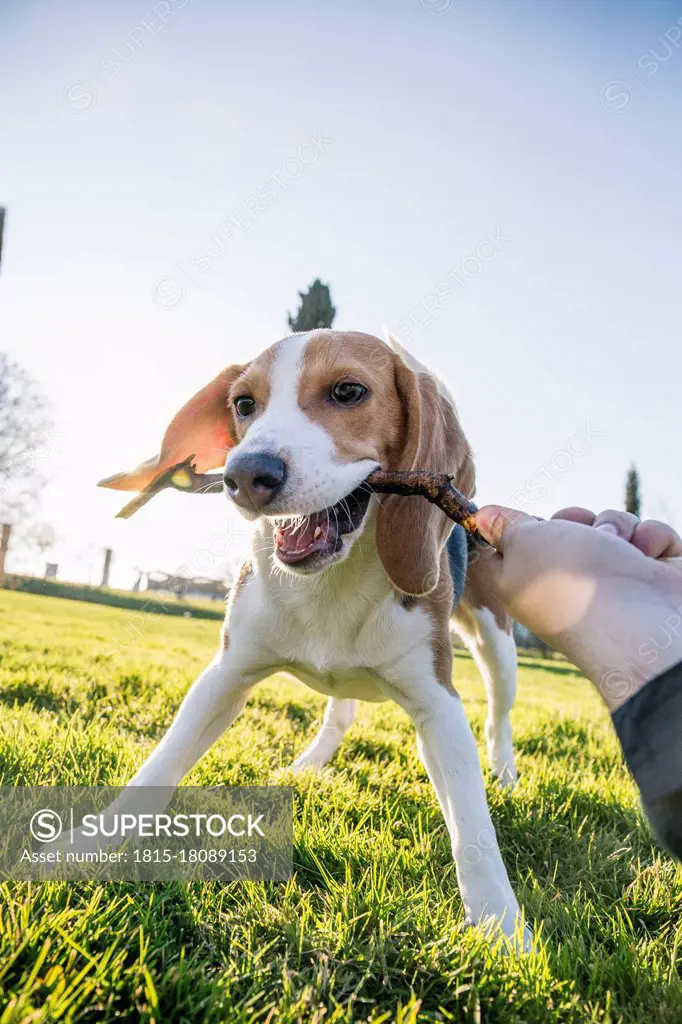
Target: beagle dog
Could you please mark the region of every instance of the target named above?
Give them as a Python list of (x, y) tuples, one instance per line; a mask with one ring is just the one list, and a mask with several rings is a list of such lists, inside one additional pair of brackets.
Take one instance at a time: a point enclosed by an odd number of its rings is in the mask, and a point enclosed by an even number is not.
[(506, 787), (516, 781), (509, 715), (516, 689), (516, 652), (509, 620), (494, 596), (487, 553), (470, 563), (463, 595), (453, 614), (453, 567), (457, 568), (462, 537), (442, 511), (418, 497), (378, 496), (364, 482), (375, 469), (447, 471), (468, 497), (474, 492), (474, 462), (448, 389), (389, 336), (386, 343), (368, 334), (320, 329), (284, 337), (247, 364), (227, 366), (177, 413), (165, 432), (160, 454), (132, 471), (106, 479), (103, 486), (139, 491), (159, 473), (193, 454), (200, 473), (223, 465), (226, 496), (255, 527), (252, 551), (231, 590), (220, 650), (188, 692), (171, 727), (129, 785), (174, 788), (239, 714), (253, 685), (276, 672), (287, 672), (329, 698), (319, 734), (292, 767), (296, 770), (321, 768), (333, 755), (353, 720), (357, 700), (395, 700), (414, 720), (419, 752), (438, 798), (451, 839), (458, 880), (468, 922), (495, 926), (511, 938), (522, 918), (500, 854), (488, 808), (476, 744), (452, 679), (451, 621), (475, 657), (487, 689), (489, 708), (485, 732), (492, 770)]

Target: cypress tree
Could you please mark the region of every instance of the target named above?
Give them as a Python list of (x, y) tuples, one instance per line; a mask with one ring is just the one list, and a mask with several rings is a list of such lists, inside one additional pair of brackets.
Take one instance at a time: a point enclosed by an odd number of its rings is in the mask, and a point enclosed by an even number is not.
[(625, 502), (625, 510), (639, 517), (641, 513), (641, 500), (639, 474), (634, 464), (628, 471), (626, 483)]
[(288, 325), (292, 331), (307, 331), (320, 328), (331, 328), (336, 314), (336, 309), (332, 304), (329, 286), (322, 283), (319, 279), (315, 279), (307, 291), (299, 292), (299, 308), (295, 315), (288, 314)]

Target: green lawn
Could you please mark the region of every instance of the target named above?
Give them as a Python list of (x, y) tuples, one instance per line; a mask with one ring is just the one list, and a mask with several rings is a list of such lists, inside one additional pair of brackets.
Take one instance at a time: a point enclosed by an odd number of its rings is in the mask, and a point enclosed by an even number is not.
[[(537, 952), (525, 957), (496, 957), (475, 930), (466, 930), (446, 833), (434, 796), (416, 755), (412, 729), (404, 713), (389, 705), (364, 706), (330, 769), (320, 778), (295, 781), (295, 877), (288, 883), (183, 884), (5, 883), (0, 888), (0, 1023), (126, 1020), (260, 1022), (384, 1021), (580, 1022), (682, 1022), (682, 874), (652, 843), (604, 713), (582, 677), (565, 663), (524, 660), (514, 721), (521, 781), (510, 796), (488, 778), (489, 802), (512, 881), (538, 936)], [(166, 617), (19, 593), (0, 592), (0, 781), (4, 784), (123, 784), (169, 725), (182, 694), (217, 645), (218, 623)], [(300, 685), (275, 676), (257, 689), (243, 716), (187, 779), (194, 784), (266, 783), (308, 743), (325, 703)], [(457, 653), (454, 675), (480, 742), (485, 708), (483, 687), (469, 657)]]

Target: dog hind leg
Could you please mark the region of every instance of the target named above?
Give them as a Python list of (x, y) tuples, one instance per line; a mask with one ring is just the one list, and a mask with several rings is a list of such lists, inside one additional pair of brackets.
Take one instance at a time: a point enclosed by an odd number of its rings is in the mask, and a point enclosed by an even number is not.
[(291, 770), (297, 773), (308, 769), (319, 770), (333, 757), (355, 717), (357, 706), (357, 701), (353, 699), (343, 699), (331, 698), (327, 704), (324, 715), (322, 725), (312, 742), (291, 766)]
[(517, 685), (517, 652), (512, 633), (500, 625), (499, 618), (488, 608), (474, 606), (466, 601), (466, 592), (453, 617), (453, 625), (472, 655), (482, 676), (488, 697), (488, 713), (485, 726), (485, 731), (489, 760), (492, 771), (505, 787), (512, 788), (517, 780), (517, 774), (515, 766), (510, 713), (514, 703)]

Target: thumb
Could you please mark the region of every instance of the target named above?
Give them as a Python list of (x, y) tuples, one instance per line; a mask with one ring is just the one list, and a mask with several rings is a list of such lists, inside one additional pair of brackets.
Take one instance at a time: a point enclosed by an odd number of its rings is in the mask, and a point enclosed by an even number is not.
[(500, 552), (504, 551), (505, 539), (513, 528), (526, 521), (534, 521), (534, 518), (518, 510), (496, 505), (487, 505), (478, 510), (475, 516), (476, 525), (485, 539)]

